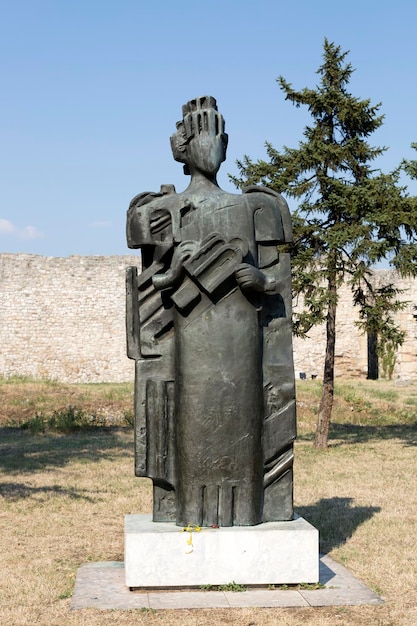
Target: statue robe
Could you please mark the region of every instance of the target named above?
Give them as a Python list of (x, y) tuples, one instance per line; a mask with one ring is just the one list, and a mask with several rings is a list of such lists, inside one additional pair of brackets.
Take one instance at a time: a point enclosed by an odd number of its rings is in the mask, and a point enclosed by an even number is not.
[[(250, 188), (241, 196), (218, 191), (201, 200), (166, 186), (157, 194), (141, 194), (132, 201), (128, 214), (128, 245), (142, 250), (143, 272), (138, 276), (133, 267), (128, 270), (128, 302), (127, 311), (128, 355), (136, 360), (135, 404), (135, 451), (137, 475), (151, 477), (154, 484), (154, 521), (175, 520), (178, 525), (198, 524), (205, 526), (253, 525), (267, 520), (292, 518), (292, 448), (295, 435), (295, 404), (291, 341), (291, 306), (289, 260), (287, 254), (279, 254), (277, 246), (292, 239), (288, 207), (280, 196), (268, 190)], [(236, 283), (235, 270), (241, 262), (256, 266), (276, 284), (268, 293), (245, 292)], [(177, 254), (186, 245), (191, 245), (193, 252), (184, 258)]]

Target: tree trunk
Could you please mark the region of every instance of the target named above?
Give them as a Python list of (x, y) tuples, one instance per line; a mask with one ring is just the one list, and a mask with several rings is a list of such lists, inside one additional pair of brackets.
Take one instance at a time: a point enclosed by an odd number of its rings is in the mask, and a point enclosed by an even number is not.
[(317, 448), (327, 448), (331, 415), (333, 406), (334, 390), (334, 370), (335, 350), (336, 328), (337, 286), (336, 288), (336, 275), (333, 271), (328, 279), (329, 299), (329, 306), (327, 315), (326, 332), (326, 348), (322, 394), (320, 402), (314, 445)]

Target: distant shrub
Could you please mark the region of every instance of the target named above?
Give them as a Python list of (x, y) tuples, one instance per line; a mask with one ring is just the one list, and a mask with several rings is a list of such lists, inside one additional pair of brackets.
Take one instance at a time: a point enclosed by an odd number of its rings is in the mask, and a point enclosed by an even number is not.
[(132, 410), (128, 410), (124, 412), (123, 416), (124, 422), (128, 427), (133, 428), (134, 426), (134, 414)]
[(25, 430), (30, 430), (33, 434), (37, 434), (45, 432), (47, 425), (47, 421), (45, 417), (42, 413), (36, 413), (33, 417), (26, 421), (21, 424), (20, 427)]
[(104, 419), (100, 418), (95, 415), (89, 415), (82, 409), (69, 405), (67, 408), (54, 411), (48, 418), (42, 413), (37, 413), (31, 418), (21, 424), (21, 428), (29, 430), (35, 434), (43, 433), (47, 430), (64, 433), (69, 433), (97, 426), (101, 427), (105, 425)]

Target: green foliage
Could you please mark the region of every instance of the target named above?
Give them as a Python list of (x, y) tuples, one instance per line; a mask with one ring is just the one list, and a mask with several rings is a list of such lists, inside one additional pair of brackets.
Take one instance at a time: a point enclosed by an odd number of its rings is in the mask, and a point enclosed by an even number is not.
[[(407, 173), (410, 178), (415, 179), (417, 180), (417, 160), (403, 160), (401, 166), (403, 170)], [(412, 143), (411, 146), (413, 149), (417, 150), (417, 143)]]
[(326, 585), (322, 583), (318, 582), (319, 583), (301, 583), (295, 587), (298, 589), (305, 590), (310, 590), (325, 589)]
[(125, 410), (123, 414), (123, 418), (124, 422), (128, 427), (133, 428), (134, 426), (134, 414), (133, 410)]
[(22, 423), (20, 427), (25, 430), (30, 430), (34, 434), (39, 434), (45, 432), (47, 425), (47, 421), (45, 417), (42, 413), (38, 413), (36, 412), (34, 416), (29, 420)]
[(354, 303), (360, 305), (360, 319), (356, 324), (363, 330), (374, 334), (377, 338), (377, 352), (382, 368), (383, 377), (391, 380), (395, 366), (398, 347), (403, 344), (406, 333), (398, 328), (392, 316), (393, 313), (403, 310), (407, 307), (408, 302), (398, 300), (397, 296), (404, 292), (390, 284), (375, 289), (368, 280), (368, 290), (366, 295), (359, 286), (354, 292)]
[(29, 430), (34, 434), (39, 434), (48, 431), (53, 431), (61, 433), (69, 433), (96, 426), (101, 427), (105, 425), (103, 420), (94, 415), (89, 415), (80, 408), (78, 408), (71, 405), (63, 409), (55, 411), (48, 417), (41, 413), (37, 413), (30, 419), (21, 424), (21, 429)]
[(26, 384), (41, 383), (45, 385), (54, 386), (58, 385), (57, 379), (51, 378), (38, 378), (28, 375), (21, 375), (17, 374), (6, 376), (0, 374), (0, 383), (12, 385), (21, 383), (22, 384)]
[(200, 586), (200, 589), (206, 591), (221, 591), (242, 592), (248, 590), (244, 585), (236, 583), (237, 582), (233, 581), (226, 584), (216, 585), (208, 584)]
[(383, 377), (387, 379), (392, 380), (394, 368), (395, 367), (397, 350), (399, 344), (397, 340), (392, 340), (384, 343), (379, 347), (378, 354), (380, 357), (382, 365), (382, 373)]
[(394, 403), (398, 401), (400, 396), (398, 391), (390, 389), (386, 390), (387, 389), (368, 389), (368, 394), (376, 398), (388, 401)]
[(327, 588), (325, 584), (319, 582), (317, 583), (304, 583), (288, 585), (289, 584), (272, 584), (268, 585), (268, 590), (314, 590)]
[[(379, 115), (380, 104), (372, 106), (369, 100), (361, 100), (348, 93), (347, 88), (353, 70), (351, 65), (345, 62), (347, 53), (325, 39), (323, 62), (317, 73), (321, 76), (321, 83), (314, 89), (305, 88), (297, 92), (282, 76), (278, 78), (278, 83), (286, 98), (296, 106), (306, 105), (314, 121), (304, 129), (304, 137), (297, 148), (284, 147), (281, 153), (266, 142), (266, 149), (269, 160), (253, 162), (247, 155), (238, 164), (240, 178), (231, 178), (239, 187), (260, 183), (297, 200), (299, 204), (293, 215), (294, 243), (291, 248), (293, 259), (293, 286), (295, 294), (303, 294), (304, 308), (295, 318), (295, 333), (305, 335), (312, 326), (323, 322), (326, 318), (329, 301), (338, 297), (329, 287), (328, 278), (333, 277), (337, 289), (346, 279), (354, 289), (366, 294), (371, 281), (370, 267), (387, 257), (403, 275), (417, 273), (417, 252), (415, 229), (417, 213), (415, 205), (399, 185), (400, 168), (386, 175), (373, 167), (373, 161), (384, 152), (387, 148), (370, 146), (367, 138), (383, 124), (383, 116)], [(417, 164), (403, 165), (416, 174)]]
[(292, 254), (293, 288), (295, 299), (302, 295), (300, 311), (294, 318), (294, 332), (305, 337), (313, 325), (327, 322), (327, 341), (322, 399), (319, 412), (319, 424), (323, 416), (325, 424), (321, 432), (323, 447), (327, 445), (328, 428), (333, 401), (336, 315), (339, 287), (346, 282), (351, 286), (355, 303), (361, 310), (360, 326), (363, 330), (377, 332), (379, 340), (378, 348), (389, 376), (392, 371), (396, 351), (405, 336), (397, 329), (391, 314), (404, 306), (398, 298), (400, 293), (393, 285), (380, 289), (373, 285), (372, 265), (386, 259), (404, 276), (417, 274), (417, 206), (415, 200), (408, 197), (404, 188), (398, 185), (402, 168), (413, 175), (417, 173), (416, 162), (404, 164), (386, 175), (374, 167), (374, 162), (387, 148), (371, 146), (367, 138), (383, 124), (383, 116), (379, 114), (380, 104), (372, 105), (369, 99), (360, 100), (346, 90), (354, 69), (346, 60), (347, 53), (326, 39), (324, 43), (323, 62), (317, 71), (321, 82), (313, 89), (307, 88), (297, 91), (281, 75), (277, 81), (286, 98), (297, 107), (306, 106), (313, 121), (306, 128), (297, 148), (283, 147), (281, 152), (266, 142), (267, 160), (252, 161), (247, 155), (238, 164), (240, 177), (231, 178), (238, 187), (260, 183), (297, 201), (298, 205), (293, 214), (294, 241), (289, 247)]

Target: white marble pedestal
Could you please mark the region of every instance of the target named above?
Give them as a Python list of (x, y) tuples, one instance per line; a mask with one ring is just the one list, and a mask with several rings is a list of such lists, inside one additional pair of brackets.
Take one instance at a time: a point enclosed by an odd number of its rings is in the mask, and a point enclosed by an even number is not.
[(153, 522), (151, 515), (128, 515), (125, 519), (125, 563), (126, 583), (127, 587), (181, 587), (211, 585), (225, 585), (233, 582), (244, 585), (317, 583), (319, 578), (318, 530), (301, 517), (289, 522), (271, 522), (250, 527), (202, 528), (200, 532), (187, 532), (173, 523)]

